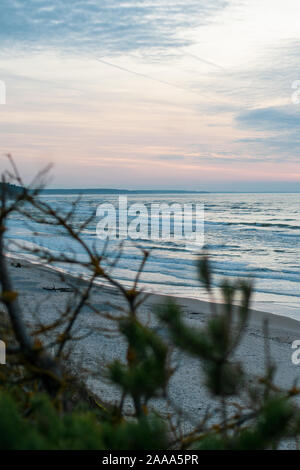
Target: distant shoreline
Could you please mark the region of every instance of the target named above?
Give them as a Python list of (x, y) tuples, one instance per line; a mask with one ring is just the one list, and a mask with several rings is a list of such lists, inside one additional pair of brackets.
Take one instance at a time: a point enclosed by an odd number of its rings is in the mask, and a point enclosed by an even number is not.
[(102, 188), (96, 189), (98, 188), (88, 188), (84, 189), (45, 189), (40, 192), (43, 194), (122, 194), (126, 195), (135, 194), (209, 194), (209, 191), (198, 191), (176, 190), (130, 190), (122, 189)]
[(193, 194), (197, 195), (198, 194), (249, 194), (300, 194), (300, 192), (290, 191), (243, 191), (208, 191), (186, 190), (129, 190), (125, 189), (103, 188), (72, 188), (68, 189), (64, 188), (60, 188), (56, 189), (44, 189), (39, 192), (42, 194), (101, 194), (122, 195), (150, 194), (162, 194), (166, 195), (171, 194), (180, 194), (184, 195)]

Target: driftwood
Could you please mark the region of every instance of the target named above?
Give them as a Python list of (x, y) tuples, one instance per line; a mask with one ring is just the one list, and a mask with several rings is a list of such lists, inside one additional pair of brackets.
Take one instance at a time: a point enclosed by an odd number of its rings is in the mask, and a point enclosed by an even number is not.
[(73, 292), (75, 291), (71, 288), (65, 287), (58, 288), (54, 287), (43, 287), (43, 290), (49, 291), (60, 292)]

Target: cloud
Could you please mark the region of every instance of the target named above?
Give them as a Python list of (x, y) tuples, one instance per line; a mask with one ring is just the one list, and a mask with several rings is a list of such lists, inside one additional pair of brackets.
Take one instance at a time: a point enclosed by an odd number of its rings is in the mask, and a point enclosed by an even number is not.
[(261, 138), (251, 138), (239, 139), (234, 142), (239, 144), (246, 145), (252, 152), (257, 151), (261, 156), (263, 158), (268, 155), (272, 154), (272, 161), (299, 161), (300, 153), (300, 139), (297, 133), (292, 132), (284, 136), (277, 136)]
[(163, 154), (165, 155), (160, 155), (156, 157), (158, 160), (167, 161), (177, 161), (184, 160), (185, 157), (183, 155), (167, 154)]
[(97, 53), (129, 52), (138, 50), (142, 48), (171, 48), (186, 45), (190, 42), (178, 33), (181, 29), (207, 23), (214, 14), (227, 6), (228, 0), (215, 0), (210, 6), (206, 0), (83, 0), (2, 0), (1, 5), (0, 30), (1, 44), (20, 44), (32, 47), (41, 48), (45, 46), (79, 50), (90, 50), (92, 46)]
[(241, 113), (236, 116), (236, 121), (238, 125), (244, 128), (248, 128), (263, 131), (294, 131), (295, 129), (300, 127), (300, 114), (298, 110), (292, 112), (284, 107), (277, 108), (273, 107), (266, 108), (250, 110)]
[(236, 122), (240, 128), (256, 132), (255, 137), (248, 137), (235, 140), (235, 143), (249, 146), (253, 150), (258, 152), (262, 155), (272, 155), (272, 161), (299, 161), (300, 153), (300, 139), (299, 135), (300, 121), (300, 113), (297, 106), (283, 106), (281, 107), (274, 107), (250, 110), (238, 114), (235, 119)]

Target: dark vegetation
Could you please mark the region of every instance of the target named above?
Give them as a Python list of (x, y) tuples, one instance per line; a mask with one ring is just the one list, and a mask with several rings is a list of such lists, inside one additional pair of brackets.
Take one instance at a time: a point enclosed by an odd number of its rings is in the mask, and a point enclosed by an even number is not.
[(18, 185), (13, 184), (5, 182), (0, 182), (0, 196), (3, 192), (4, 193), (9, 197), (17, 195), (22, 193), (24, 189)]

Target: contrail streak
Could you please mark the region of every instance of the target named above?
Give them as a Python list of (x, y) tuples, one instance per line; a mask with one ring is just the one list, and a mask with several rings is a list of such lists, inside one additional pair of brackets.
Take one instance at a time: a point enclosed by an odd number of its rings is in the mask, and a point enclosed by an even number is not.
[(207, 65), (209, 65), (219, 69), (225, 71), (225, 68), (211, 61), (209, 61), (189, 52), (185, 51), (185, 54), (188, 55), (193, 58)]
[(149, 75), (134, 71), (107, 61), (97, 58), (96, 59), (96, 60), (104, 64), (118, 69), (134, 75), (138, 76), (167, 85), (168, 86), (182, 90), (186, 92), (195, 93), (192, 91), (187, 89), (171, 83), (166, 81), (162, 80), (149, 76)]

